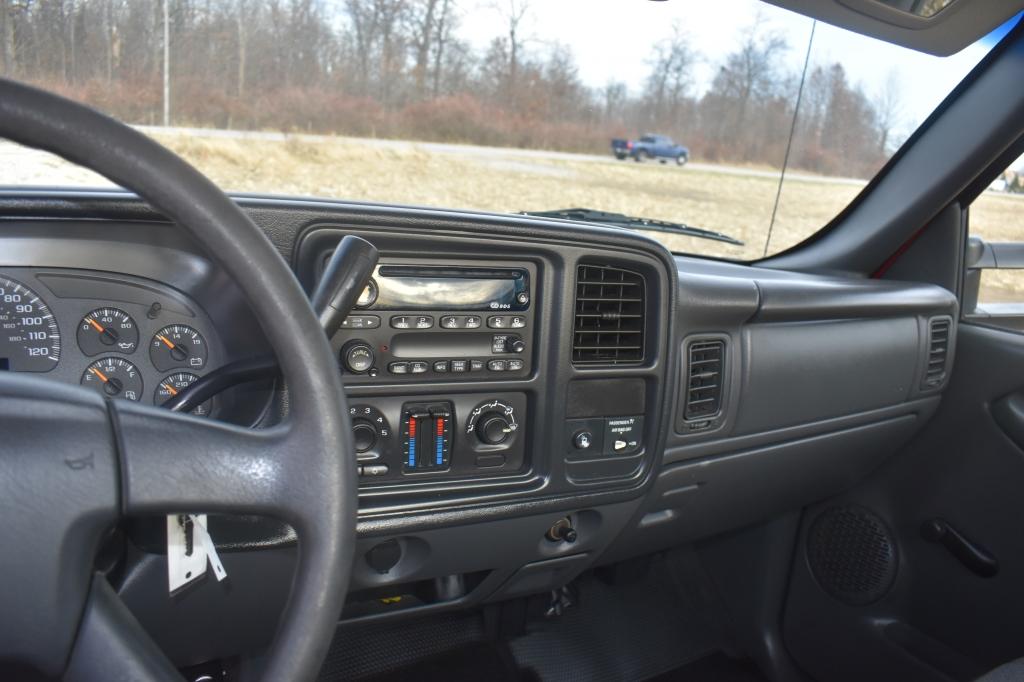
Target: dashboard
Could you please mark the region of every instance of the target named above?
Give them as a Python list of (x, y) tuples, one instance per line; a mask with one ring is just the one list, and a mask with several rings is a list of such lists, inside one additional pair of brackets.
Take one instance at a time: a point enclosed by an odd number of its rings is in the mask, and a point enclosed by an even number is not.
[[(656, 242), (633, 232), (532, 217), (239, 196), (238, 202), (286, 258), (310, 294), (341, 237), (353, 233), (375, 244), (381, 255), (371, 283), (331, 341), (346, 388), (355, 451), (352, 464), (360, 472), (357, 560), (343, 620), (383, 619), (476, 605), (549, 590), (588, 568), (720, 533), (802, 506), (853, 485), (893, 454), (935, 412), (955, 351), (956, 298), (939, 286), (783, 272), (672, 255)], [(211, 257), (130, 195), (122, 193), (0, 194), (0, 369), (37, 373), (107, 395), (155, 404), (228, 363), (267, 356), (271, 352), (238, 289)], [(167, 600), (161, 523), (142, 519), (127, 527), (115, 580), (122, 598), (173, 659), (183, 665), (259, 646), (270, 638), (294, 568), (294, 533), (274, 520), (220, 517), (209, 520), (233, 583), (231, 591), (203, 583), (183, 599)], [(268, 380), (235, 386), (200, 408), (198, 417), (257, 427), (273, 423), (288, 412), (288, 386)], [(198, 625), (224, 617), (251, 624), (245, 631), (215, 638)]]

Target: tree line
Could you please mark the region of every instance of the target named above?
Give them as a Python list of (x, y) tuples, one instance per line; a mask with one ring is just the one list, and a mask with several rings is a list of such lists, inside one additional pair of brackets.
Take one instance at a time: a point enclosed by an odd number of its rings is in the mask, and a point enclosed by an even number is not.
[[(484, 49), (475, 49), (463, 33), (463, 0), (0, 0), (0, 73), (60, 91), (135, 124), (161, 122), (165, 9), (170, 52), (171, 114), (172, 124), (377, 136), (604, 153), (610, 138), (659, 131), (688, 145), (695, 159), (779, 166), (786, 151), (802, 75), (786, 67), (789, 42), (756, 19), (740, 35), (737, 47), (720, 62), (709, 86), (698, 92), (694, 74), (706, 61), (681, 29), (652, 47), (642, 83), (609, 82), (601, 88), (583, 83), (572, 49), (564, 43), (540, 42), (528, 34), (529, 0), (495, 0), (483, 10), (494, 13), (496, 32)], [(899, 115), (899, 88), (895, 78), (873, 96), (851, 81), (839, 63), (815, 65), (806, 76), (789, 164), (814, 172), (858, 176), (871, 175), (892, 151)]]

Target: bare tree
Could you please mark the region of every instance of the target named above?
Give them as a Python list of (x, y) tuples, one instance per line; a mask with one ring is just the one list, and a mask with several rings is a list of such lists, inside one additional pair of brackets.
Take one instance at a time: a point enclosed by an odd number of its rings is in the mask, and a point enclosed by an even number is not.
[(601, 92), (603, 104), (603, 115), (606, 121), (613, 121), (622, 118), (625, 113), (625, 109), (628, 99), (628, 92), (626, 84), (620, 81), (609, 81), (604, 87)]
[(693, 84), (692, 71), (697, 59), (686, 34), (676, 25), (671, 36), (655, 45), (649, 62), (651, 70), (645, 85), (645, 98), (649, 105), (652, 122), (656, 125), (676, 124), (683, 104)]
[(439, 96), (442, 77), (442, 69), (445, 62), (445, 51), (451, 39), (451, 35), (455, 24), (455, 19), (453, 15), (454, 5), (453, 0), (441, 0), (441, 6), (436, 25), (433, 60), (434, 64), (433, 73), (433, 84), (432, 91), (435, 98)]
[(418, 98), (422, 98), (426, 90), (427, 73), (434, 43), (437, 38), (437, 21), (435, 16), (439, 11), (440, 0), (419, 0), (413, 5), (411, 18), (412, 24), (412, 41), (415, 53), (415, 64), (413, 68), (413, 73), (415, 84), (415, 91)]
[(246, 30), (248, 18), (246, 12), (247, 4), (246, 0), (238, 0), (236, 9), (237, 47), (237, 84), (236, 93), (238, 97), (243, 97), (245, 92), (246, 65), (247, 53), (247, 32)]
[(524, 39), (522, 32), (522, 24), (528, 13), (530, 8), (529, 0), (493, 0), (492, 8), (501, 13), (506, 26), (507, 42), (507, 71), (506, 75), (507, 83), (505, 87), (506, 94), (510, 99), (514, 99), (517, 87), (522, 58)]
[(900, 126), (903, 105), (901, 91), (901, 77), (898, 69), (894, 67), (889, 72), (886, 79), (874, 98), (873, 102), (878, 132), (878, 145), (880, 153), (887, 154), (893, 131)]

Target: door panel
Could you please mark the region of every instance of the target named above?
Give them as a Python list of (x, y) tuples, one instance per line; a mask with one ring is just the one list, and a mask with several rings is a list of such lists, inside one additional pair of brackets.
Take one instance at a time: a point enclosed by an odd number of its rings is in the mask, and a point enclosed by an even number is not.
[[(893, 458), (854, 490), (805, 511), (784, 617), (785, 642), (793, 657), (812, 677), (821, 680), (968, 680), (1000, 663), (1024, 655), (1024, 450), (1024, 335), (968, 324), (960, 324), (953, 375), (936, 415), (900, 455)], [(957, 543), (921, 533), (926, 523), (938, 520), (949, 525), (976, 549), (989, 554), (998, 562), (998, 574), (985, 578), (949, 548)], [(893, 572), (891, 583), (878, 584), (886, 569)]]

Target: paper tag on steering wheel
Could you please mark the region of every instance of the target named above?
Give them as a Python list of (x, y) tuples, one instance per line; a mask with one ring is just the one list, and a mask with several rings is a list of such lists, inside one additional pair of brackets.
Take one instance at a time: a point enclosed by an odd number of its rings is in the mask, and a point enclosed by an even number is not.
[(205, 575), (207, 563), (206, 547), (197, 541), (195, 517), (191, 515), (168, 515), (167, 520), (167, 547), (169, 592), (173, 594)]
[(208, 560), (213, 569), (216, 580), (221, 581), (227, 576), (213, 541), (209, 534), (206, 515), (173, 515), (167, 517), (168, 563), (169, 593), (173, 594), (205, 575)]
[(223, 580), (227, 575), (218, 555), (215, 544), (208, 532), (207, 525), (208, 521), (206, 515), (193, 515), (194, 527), (196, 535), (196, 539), (201, 541), (204, 547), (206, 555), (213, 569), (216, 578), (218, 582)]

